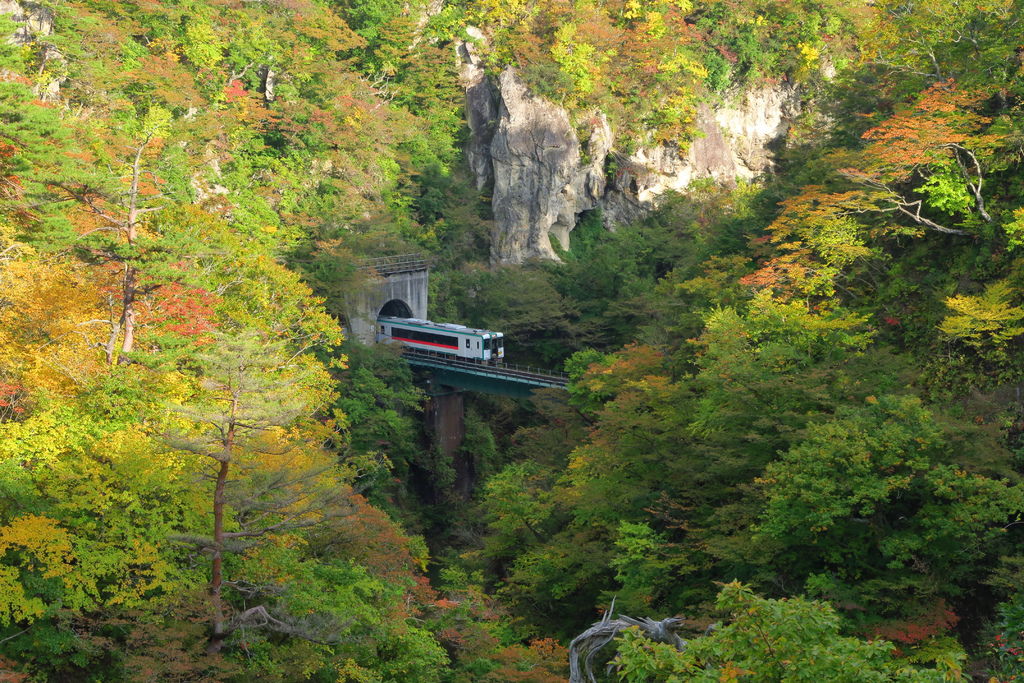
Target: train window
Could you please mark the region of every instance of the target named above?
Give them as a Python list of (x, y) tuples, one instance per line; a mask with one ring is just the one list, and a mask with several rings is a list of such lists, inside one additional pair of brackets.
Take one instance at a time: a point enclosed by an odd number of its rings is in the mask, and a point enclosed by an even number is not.
[(448, 348), (458, 349), (458, 337), (438, 334), (420, 330), (399, 328), (393, 334), (396, 338), (408, 341), (418, 342)]
[(470, 348), (470, 340), (471, 339), (467, 338), (465, 340), (465, 346), (467, 349)]

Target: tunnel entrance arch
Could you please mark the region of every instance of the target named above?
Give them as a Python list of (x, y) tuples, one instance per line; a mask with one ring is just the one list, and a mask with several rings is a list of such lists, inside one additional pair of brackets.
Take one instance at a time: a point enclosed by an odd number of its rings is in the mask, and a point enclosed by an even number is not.
[(413, 312), (409, 305), (404, 301), (400, 299), (391, 299), (384, 304), (380, 309), (377, 315), (382, 316), (404, 318), (414, 318)]

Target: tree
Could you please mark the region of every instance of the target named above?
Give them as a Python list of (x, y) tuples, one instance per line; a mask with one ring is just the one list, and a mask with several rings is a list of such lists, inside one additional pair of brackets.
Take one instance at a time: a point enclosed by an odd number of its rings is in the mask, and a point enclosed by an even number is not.
[(872, 615), (913, 619), (928, 614), (941, 598), (957, 598), (983, 558), (995, 552), (1006, 525), (1024, 510), (1021, 486), (971, 470), (969, 457), (953, 451), (934, 417), (916, 398), (884, 395), (866, 397), (864, 405), (839, 408), (831, 420), (808, 427), (806, 435), (778, 460), (769, 464), (758, 481), (767, 501), (756, 534), (772, 557), (771, 564), (780, 575), (803, 581), (806, 589), (839, 602), (870, 622)]
[[(124, 361), (136, 346), (138, 298), (147, 291), (140, 268), (144, 251), (140, 244), (147, 215), (166, 207), (167, 199), (161, 186), (165, 182), (155, 171), (173, 117), (166, 108), (153, 104), (140, 113), (133, 109), (121, 113), (120, 125), (101, 129), (82, 122), (74, 122), (80, 139), (72, 143), (65, 135), (58, 138), (58, 151), (66, 158), (57, 166), (51, 157), (44, 165), (33, 168), (25, 201), (45, 208), (51, 221), (71, 228), (73, 237), (62, 230), (55, 235), (36, 228), (36, 240), (52, 250), (54, 241), (74, 240), (93, 264), (118, 264), (117, 284), (106, 296), (109, 310), (109, 335), (103, 346), (108, 364)], [(27, 161), (36, 161), (42, 151), (26, 150)], [(53, 215), (57, 206), (64, 211)], [(39, 105), (28, 104), (30, 110)]]
[(885, 0), (876, 4), (864, 37), (864, 55), (875, 64), (894, 75), (889, 81), (898, 88), (912, 88), (951, 78), (971, 83), (1000, 84), (1008, 89), (1019, 87), (1019, 77), (1015, 67), (1014, 53), (1017, 48), (1021, 27), (1022, 8), (1019, 0), (991, 0), (979, 3), (963, 3), (946, 0), (931, 1), (923, 0)]
[(208, 588), (212, 615), (208, 653), (218, 653), (229, 635), (242, 626), (266, 626), (286, 632), (299, 631), (269, 614), (264, 605), (256, 605), (229, 619), (222, 592), (226, 584), (259, 596), (259, 589), (224, 579), (224, 554), (241, 552), (264, 537), (315, 525), (338, 510), (330, 509), (340, 496), (338, 482), (331, 477), (331, 464), (317, 454), (317, 447), (302, 443), (298, 423), (316, 407), (315, 368), (302, 358), (287, 355), (283, 345), (250, 332), (232, 336), (219, 332), (211, 349), (196, 357), (200, 370), (194, 394), (185, 403), (172, 407), (183, 420), (182, 428), (167, 435), (171, 445), (213, 460), (212, 525), (211, 536), (188, 539), (212, 558)]
[[(985, 176), (993, 156), (996, 138), (986, 132), (993, 119), (980, 113), (988, 91), (960, 87), (952, 80), (937, 82), (920, 94), (913, 106), (900, 111), (862, 135), (870, 143), (863, 153), (862, 167), (839, 170), (842, 175), (867, 188), (866, 198), (877, 205), (878, 211), (894, 211), (926, 228), (949, 234), (967, 234), (964, 230), (949, 227), (923, 215), (925, 207), (951, 215), (973, 216), (987, 222), (992, 222), (983, 194)], [(904, 190), (911, 181), (919, 181), (914, 193), (924, 195), (924, 199), (910, 199)]]
[(945, 303), (951, 313), (940, 322), (939, 329), (943, 335), (975, 351), (988, 366), (988, 370), (997, 378), (1013, 379), (1017, 376), (1020, 367), (1010, 349), (1010, 344), (1024, 334), (1024, 325), (1020, 324), (1024, 316), (1024, 309), (1011, 303), (1014, 293), (1012, 286), (1007, 281), (996, 281), (989, 284), (983, 293), (977, 296), (959, 295), (948, 298)]

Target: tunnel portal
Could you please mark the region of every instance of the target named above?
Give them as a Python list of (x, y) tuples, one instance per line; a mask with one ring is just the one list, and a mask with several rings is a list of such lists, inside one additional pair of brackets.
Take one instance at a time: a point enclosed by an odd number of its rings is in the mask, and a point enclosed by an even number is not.
[(404, 301), (400, 299), (391, 299), (384, 304), (378, 313), (378, 317), (383, 316), (403, 318), (411, 318), (415, 317), (409, 305)]
[(429, 265), (421, 255), (410, 254), (400, 256), (379, 258), (365, 262), (359, 267), (368, 274), (366, 284), (346, 297), (347, 334), (367, 344), (375, 342), (376, 318), (380, 315), (398, 317), (427, 319)]

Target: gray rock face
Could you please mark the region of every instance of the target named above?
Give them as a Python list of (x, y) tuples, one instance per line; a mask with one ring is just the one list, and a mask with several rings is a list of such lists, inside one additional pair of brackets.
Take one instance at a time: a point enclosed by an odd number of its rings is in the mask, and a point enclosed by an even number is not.
[[(493, 172), (490, 153), (490, 145), (497, 122), (498, 114), (498, 106), (497, 95), (485, 72), (483, 64), (477, 54), (474, 42), (463, 42), (456, 47), (460, 65), (460, 80), (465, 90), (465, 113), (470, 133), (465, 150), (468, 163), (476, 179), (477, 190), (482, 190), (493, 181)], [(473, 40), (485, 41), (483, 34), (477, 29), (471, 27), (466, 30)]]
[(580, 145), (565, 110), (530, 93), (512, 69), (506, 69), (499, 77), (500, 103), (498, 125), (490, 144), (490, 154), (494, 177), (494, 192), (492, 200), (496, 226), (492, 242), (492, 259), (499, 262), (518, 262), (532, 258), (557, 258), (550, 245), (549, 233), (567, 237), (575, 222), (580, 200), (572, 181), (580, 165)]
[(616, 157), (616, 170), (601, 204), (606, 224), (611, 227), (640, 219), (658, 204), (659, 198), (667, 192), (684, 190), (694, 180), (708, 178), (728, 187), (738, 180), (750, 180), (772, 170), (772, 148), (783, 140), (791, 123), (800, 112), (800, 93), (798, 88), (788, 83), (761, 85), (726, 97), (724, 103), (702, 103), (698, 108), (696, 126), (698, 133), (683, 156), (675, 146), (645, 147), (630, 155)]
[(462, 82), (466, 89), (467, 117), (471, 135), (465, 150), (479, 190), (493, 182), (492, 203), (495, 221), (491, 257), (496, 263), (519, 263), (534, 258), (558, 259), (551, 245), (552, 237), (567, 249), (571, 232), (581, 212), (601, 207), (608, 228), (637, 220), (652, 210), (666, 192), (684, 190), (693, 180), (708, 178), (727, 186), (772, 170), (772, 148), (782, 140), (800, 109), (800, 91), (790, 83), (766, 83), (699, 106), (696, 125), (699, 132), (684, 154), (674, 144), (642, 148), (628, 155), (616, 152), (613, 132), (602, 112), (592, 112), (574, 127), (566, 110), (531, 93), (510, 67), (500, 74), (495, 88), (490, 82), (470, 42), (459, 46)]
[[(54, 16), (52, 10), (38, 3), (14, 0), (0, 0), (0, 15), (8, 15), (18, 26), (14, 33), (8, 37), (7, 42), (14, 45), (29, 45), (41, 38), (53, 34)], [(36, 85), (35, 90), (40, 99), (45, 102), (58, 100), (60, 93), (60, 79), (54, 79)], [(38, 47), (38, 56), (43, 65), (50, 61), (64, 62), (64, 56), (51, 44), (41, 41)]]
[(551, 243), (554, 238), (564, 250), (569, 248), (569, 234), (575, 226), (579, 213), (599, 206), (606, 192), (604, 164), (612, 147), (613, 137), (606, 118), (601, 112), (595, 112), (585, 121), (589, 134), (582, 145), (566, 110), (546, 100), (533, 96), (512, 69), (506, 69), (498, 78), (498, 97), (497, 126), (486, 147), (494, 180), (492, 202), (495, 219), (491, 253), (493, 262), (516, 263), (533, 258), (558, 259)]
[(16, 0), (0, 0), (0, 15), (9, 15), (19, 26), (8, 42), (19, 45), (24, 45), (33, 41), (37, 35), (48, 36), (52, 34), (54, 18), (52, 11), (44, 6), (31, 2), (20, 2)]

